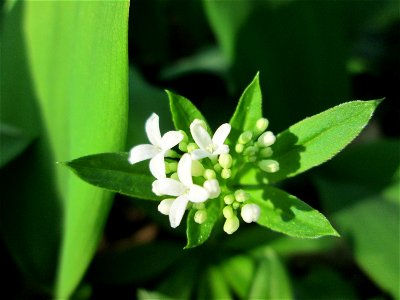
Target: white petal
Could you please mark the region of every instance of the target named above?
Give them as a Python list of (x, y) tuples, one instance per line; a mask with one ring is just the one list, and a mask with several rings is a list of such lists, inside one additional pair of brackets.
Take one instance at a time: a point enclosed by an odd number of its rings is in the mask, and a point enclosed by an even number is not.
[(158, 206), (158, 211), (163, 214), (165, 215), (169, 215), (170, 211), (170, 209), (172, 205), (175, 200), (170, 198), (169, 199), (165, 199), (160, 202)]
[(179, 196), (185, 193), (187, 189), (185, 186), (178, 181), (173, 179), (167, 178), (166, 178), (154, 181), (152, 186), (153, 188), (153, 192), (154, 192), (159, 195), (161, 195)]
[(190, 188), (190, 189), (187, 196), (190, 201), (193, 202), (197, 203), (206, 201), (209, 197), (209, 193), (207, 190), (200, 186), (196, 185), (192, 185)]
[(152, 158), (158, 154), (159, 152), (158, 148), (153, 145), (147, 144), (142, 144), (134, 147), (130, 150), (129, 161), (132, 165), (138, 162)]
[(163, 153), (160, 153), (158, 154), (150, 160), (149, 169), (153, 176), (158, 179), (166, 178), (165, 172), (166, 173)]
[(211, 156), (210, 155), (210, 153), (204, 150), (200, 149), (196, 149), (194, 150), (190, 153), (193, 160), (198, 160), (203, 158)]
[(230, 153), (229, 152), (230, 150), (228, 145), (223, 144), (223, 145), (218, 146), (218, 147), (213, 153), (213, 155), (217, 155)]
[(146, 133), (149, 140), (153, 145), (160, 146), (161, 144), (161, 136), (159, 126), (159, 117), (157, 114), (153, 113), (147, 120), (145, 126)]
[(189, 187), (193, 185), (191, 172), (192, 160), (190, 154), (185, 153), (180, 160), (178, 164), (177, 174), (178, 174), (179, 179), (182, 183), (184, 186)]
[(225, 141), (230, 132), (231, 128), (230, 124), (226, 123), (224, 123), (217, 129), (212, 139), (212, 143), (215, 145), (220, 145), (224, 144)]
[(204, 150), (211, 145), (212, 145), (212, 141), (210, 136), (204, 127), (198, 123), (194, 122), (190, 125), (190, 128), (191, 134), (194, 140), (199, 147)]
[(165, 133), (162, 138), (161, 141), (161, 146), (164, 151), (165, 151), (172, 148), (178, 144), (183, 138), (183, 134), (178, 131), (170, 131), (166, 133)]
[(211, 180), (206, 180), (203, 185), (203, 186), (209, 193), (209, 199), (214, 199), (218, 197), (220, 195), (221, 191), (218, 180), (216, 179), (209, 179)]
[(186, 207), (188, 203), (188, 199), (185, 194), (175, 199), (170, 208), (169, 215), (170, 224), (172, 228), (177, 228), (180, 224), (186, 209)]

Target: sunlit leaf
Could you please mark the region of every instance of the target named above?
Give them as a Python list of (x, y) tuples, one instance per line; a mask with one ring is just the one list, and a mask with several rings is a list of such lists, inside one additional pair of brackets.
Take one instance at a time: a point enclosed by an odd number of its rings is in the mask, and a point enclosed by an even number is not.
[(153, 175), (149, 172), (148, 162), (142, 162), (132, 165), (128, 161), (129, 153), (102, 153), (79, 158), (68, 162), (62, 163), (72, 169), (75, 174), (85, 181), (95, 186), (100, 187), (115, 192), (143, 199), (158, 200), (161, 199), (152, 192), (152, 184), (155, 180)]
[(272, 147), (274, 153), (272, 158), (279, 162), (280, 168), (278, 172), (271, 174), (267, 174), (253, 167), (241, 180), (242, 184), (256, 184), (262, 182), (274, 182), (282, 180), (288, 177), (293, 177), (330, 159), (340, 151), (354, 139), (361, 131), (366, 126), (374, 111), (380, 102), (380, 100), (372, 100), (370, 101), (353, 101), (342, 104), (327, 110), (321, 113), (305, 119), (297, 123), (278, 135), (275, 143)]
[(261, 209), (261, 214), (257, 223), (278, 232), (284, 233), (290, 236), (304, 238), (315, 238), (327, 235), (339, 236), (328, 221), (322, 214), (294, 196), (276, 188), (267, 186), (262, 189), (250, 189), (246, 190), (251, 196), (250, 202), (259, 205)]

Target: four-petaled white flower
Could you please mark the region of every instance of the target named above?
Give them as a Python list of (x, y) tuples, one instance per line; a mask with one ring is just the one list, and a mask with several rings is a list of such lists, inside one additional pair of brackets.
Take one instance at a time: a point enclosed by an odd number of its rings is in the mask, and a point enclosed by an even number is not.
[(159, 116), (154, 113), (146, 120), (145, 128), (147, 136), (151, 144), (143, 144), (133, 147), (130, 152), (129, 161), (132, 164), (145, 160), (150, 159), (149, 168), (154, 177), (158, 179), (166, 177), (165, 172), (164, 156), (167, 151), (178, 144), (183, 138), (182, 132), (174, 131), (170, 131), (166, 133), (161, 137), (159, 126)]
[[(189, 201), (196, 203), (205, 202), (209, 197), (209, 192), (202, 187), (193, 183), (192, 179), (191, 170), (192, 160), (189, 154), (184, 154), (178, 164), (177, 174), (178, 174), (179, 181), (169, 178), (164, 178), (154, 181), (152, 186), (153, 192), (157, 195), (168, 195), (178, 197), (170, 204), (169, 211), (169, 219), (171, 227), (176, 228), (180, 223), (182, 219)], [(164, 211), (168, 213), (168, 210)]]
[(213, 158), (221, 154), (229, 153), (229, 147), (224, 143), (231, 130), (231, 126), (227, 123), (222, 124), (216, 131), (212, 138), (204, 127), (203, 123), (199, 120), (195, 119), (190, 126), (190, 130), (193, 138), (196, 143), (200, 149), (193, 150), (191, 153), (192, 159), (196, 160), (201, 159), (206, 157)]

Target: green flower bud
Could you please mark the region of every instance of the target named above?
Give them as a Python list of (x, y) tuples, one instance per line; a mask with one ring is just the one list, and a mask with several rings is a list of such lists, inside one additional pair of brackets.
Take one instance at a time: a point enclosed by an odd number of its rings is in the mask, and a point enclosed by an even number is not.
[(225, 196), (224, 199), (224, 203), (228, 205), (232, 204), (235, 200), (235, 199), (234, 195), (230, 194), (229, 194)]
[(200, 210), (196, 211), (195, 215), (194, 216), (194, 221), (199, 224), (201, 224), (205, 222), (207, 218), (207, 211), (202, 209), (203, 210)]
[(190, 153), (194, 150), (197, 149), (198, 149), (198, 148), (197, 144), (193, 143), (189, 143), (187, 146), (187, 152)]
[(223, 214), (226, 219), (229, 219), (233, 217), (234, 215), (234, 214), (233, 210), (231, 206), (225, 206), (223, 210)]
[(244, 132), (239, 136), (238, 143), (241, 144), (245, 144), (249, 143), (252, 139), (253, 137), (253, 133), (250, 131), (246, 131)]
[(261, 118), (257, 120), (254, 132), (255, 132), (256, 137), (257, 136), (263, 133), (267, 128), (269, 124), (269, 123), (268, 119), (264, 118)]
[(180, 142), (178, 146), (179, 150), (183, 152), (187, 152), (188, 150), (188, 145), (187, 143), (182, 141), (183, 142)]
[(251, 156), (247, 157), (247, 161), (250, 162), (255, 162), (257, 160), (257, 156), (255, 155), (253, 156)]
[(218, 161), (222, 168), (227, 169), (229, 169), (232, 165), (232, 157), (231, 155), (227, 153), (228, 154), (221, 154), (219, 157)]
[(231, 177), (231, 169), (222, 169), (221, 173), (221, 177), (224, 179), (227, 179)]
[(246, 156), (255, 156), (258, 152), (259, 151), (258, 147), (254, 146), (250, 146), (246, 148), (243, 153)]
[(273, 149), (272, 151), (271, 147), (268, 147), (261, 149), (259, 153), (260, 157), (265, 158), (271, 157), (273, 154)]
[(244, 149), (244, 145), (242, 144), (236, 144), (235, 147), (235, 151), (238, 153), (242, 153)]
[(208, 180), (213, 179), (217, 178), (216, 177), (216, 172), (214, 170), (210, 169), (206, 169), (203, 174), (203, 177)]
[(198, 176), (202, 176), (204, 172), (204, 168), (202, 164), (197, 160), (193, 160), (191, 170), (192, 176), (196, 177)]
[(277, 161), (273, 160), (263, 160), (259, 162), (258, 165), (260, 168), (262, 170), (268, 173), (274, 173), (278, 171), (279, 171), (279, 164)]
[(168, 163), (168, 166), (169, 172), (167, 173), (172, 172), (176, 172), (177, 170), (178, 163), (176, 162), (170, 162), (172, 163)]
[(250, 195), (243, 190), (241, 189), (237, 190), (236, 190), (234, 194), (236, 201), (240, 202), (244, 202), (250, 198)]
[(214, 170), (219, 173), (220, 171), (221, 173), (222, 168), (218, 163), (214, 165)]
[(171, 179), (178, 180), (179, 182), (179, 178), (177, 172), (175, 172), (171, 174), (170, 177)]
[(240, 207), (240, 203), (238, 202), (234, 202), (232, 205), (233, 209), (235, 209), (235, 210), (239, 208)]
[(226, 220), (224, 224), (223, 229), (227, 234), (231, 234), (235, 232), (239, 227), (240, 223), (238, 218), (235, 216), (231, 218)]
[(268, 132), (264, 132), (258, 139), (258, 145), (262, 147), (268, 147), (275, 143), (276, 139), (275, 135), (270, 131), (266, 131)]
[(199, 210), (204, 209), (205, 209), (205, 205), (204, 202), (199, 202), (201, 203), (193, 203), (193, 207)]

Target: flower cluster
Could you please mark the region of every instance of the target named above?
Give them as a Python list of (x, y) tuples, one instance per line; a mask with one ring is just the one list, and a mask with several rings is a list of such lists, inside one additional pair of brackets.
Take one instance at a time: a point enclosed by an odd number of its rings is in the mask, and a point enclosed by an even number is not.
[[(161, 136), (159, 125), (159, 116), (153, 113), (146, 122), (145, 128), (150, 144), (144, 144), (133, 147), (130, 152), (129, 161), (131, 165), (144, 160), (150, 159), (149, 169), (155, 180), (152, 185), (152, 191), (158, 196), (170, 196), (159, 203), (158, 209), (163, 215), (168, 215), (171, 227), (175, 228), (179, 226), (186, 210), (190, 208), (195, 209), (194, 222), (201, 224), (207, 220), (206, 201), (223, 201), (225, 205), (223, 212), (225, 218), (224, 231), (230, 235), (238, 229), (240, 222), (238, 217), (239, 211), (243, 221), (247, 223), (256, 222), (260, 215), (260, 209), (258, 205), (248, 202), (250, 195), (241, 189), (233, 191), (229, 189), (227, 182), (236, 173), (231, 169), (247, 163), (254, 163), (263, 171), (272, 173), (279, 170), (278, 162), (269, 158), (272, 154), (271, 146), (275, 141), (275, 137), (270, 131), (266, 131), (268, 124), (267, 119), (262, 118), (258, 120), (253, 131), (246, 131), (241, 134), (236, 144), (234, 158), (230, 153), (230, 149), (226, 142), (231, 130), (230, 124), (226, 123), (221, 125), (212, 136), (205, 122), (196, 118), (190, 125), (191, 140), (184, 131), (170, 131)], [(177, 145), (180, 152), (172, 150)]]

